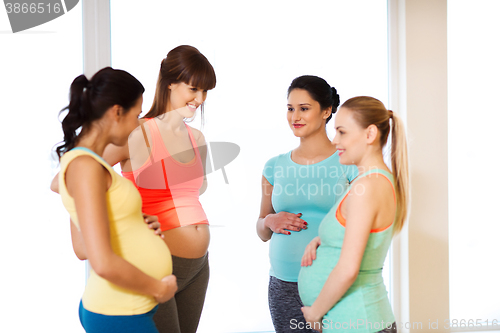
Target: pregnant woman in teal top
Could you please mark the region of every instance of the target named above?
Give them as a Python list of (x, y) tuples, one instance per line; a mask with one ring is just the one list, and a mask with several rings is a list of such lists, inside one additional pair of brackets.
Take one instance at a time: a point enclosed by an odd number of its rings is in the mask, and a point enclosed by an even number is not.
[[(407, 214), (408, 196), (408, 164), (405, 135), (402, 122), (396, 114), (386, 108), (379, 100), (369, 97), (356, 97), (344, 102), (335, 118), (335, 126), (337, 133), (333, 142), (337, 146), (342, 164), (355, 164), (360, 174), (350, 185), (348, 190), (325, 217), (319, 228), (319, 235), (308, 245), (304, 254), (298, 283), (300, 296), (305, 306), (302, 310), (309, 326), (318, 329), (322, 328), (323, 332), (396, 332), (395, 318), (390, 305), (382, 277), (382, 268), (393, 235), (401, 230)], [(384, 162), (382, 150), (391, 131), (391, 151), (392, 173)]]
[(263, 192), (260, 215), (257, 225), (258, 234), (263, 241), (270, 240), (269, 255), (271, 264), (269, 290), (269, 305), (276, 333), (293, 332), (313, 332), (309, 329), (301, 328), (305, 326), (305, 320), (301, 311), (302, 304), (298, 294), (297, 283), (301, 259), (307, 244), (318, 235), (318, 226), (323, 218), (346, 188), (348, 184), (356, 175), (356, 168), (341, 165), (335, 146), (330, 141), (326, 133), (326, 125), (339, 105), (339, 95), (325, 80), (315, 76), (302, 76), (293, 80), (288, 90), (288, 109), (287, 118), (294, 135), (300, 138), (300, 146), (287, 153), (271, 158), (265, 165), (262, 181)]

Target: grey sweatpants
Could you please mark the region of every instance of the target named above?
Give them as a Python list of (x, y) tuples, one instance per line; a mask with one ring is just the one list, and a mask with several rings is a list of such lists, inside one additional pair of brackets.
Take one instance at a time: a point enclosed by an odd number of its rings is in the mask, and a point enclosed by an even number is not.
[(209, 279), (209, 275), (208, 252), (204, 257), (193, 259), (183, 258), (172, 256), (173, 274), (177, 279), (178, 289), (174, 297), (165, 303), (159, 305), (158, 310), (153, 318), (160, 333), (196, 333), (204, 302)]

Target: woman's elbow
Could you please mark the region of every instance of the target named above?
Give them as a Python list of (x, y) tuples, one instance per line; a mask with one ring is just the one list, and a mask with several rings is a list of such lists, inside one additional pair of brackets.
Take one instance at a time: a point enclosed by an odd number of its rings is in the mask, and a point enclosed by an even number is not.
[(84, 261), (82, 260), (87, 260), (87, 257), (85, 252), (81, 251), (79, 251), (75, 250), (74, 252), (78, 259)]
[(199, 195), (201, 195), (206, 191), (208, 186), (207, 181), (206, 179), (205, 179), (202, 184), (202, 185), (199, 190)]
[(348, 268), (344, 270), (344, 279), (345, 279), (347, 283), (352, 284), (355, 282), (359, 274), (359, 269), (355, 268)]
[(55, 177), (51, 183), (50, 186), (50, 188), (53, 192), (58, 193), (59, 193), (59, 186), (58, 177)]
[(263, 237), (262, 235), (258, 234), (259, 238), (264, 242), (266, 242), (271, 238)]
[(263, 242), (266, 242), (271, 238), (272, 234), (268, 228), (263, 225), (263, 218), (259, 218), (258, 222), (257, 220), (256, 230), (259, 237)]

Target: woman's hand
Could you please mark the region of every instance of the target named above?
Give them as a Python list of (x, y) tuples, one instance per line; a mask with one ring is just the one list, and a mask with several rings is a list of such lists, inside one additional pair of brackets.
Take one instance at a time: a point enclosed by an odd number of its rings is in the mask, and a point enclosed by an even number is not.
[(301, 266), (308, 266), (312, 265), (312, 263), (316, 258), (316, 254), (317, 248), (321, 245), (321, 241), (319, 236), (316, 236), (306, 247), (301, 262)]
[(143, 213), (144, 222), (147, 224), (149, 228), (154, 230), (155, 234), (159, 236), (163, 239), (164, 239), (164, 235), (163, 235), (160, 227), (162, 226), (158, 220), (158, 217), (154, 215), (150, 215)]
[(290, 235), (292, 233), (289, 231), (299, 231), (307, 229), (307, 222), (301, 219), (302, 213), (294, 214), (287, 212), (282, 211), (276, 214), (271, 214), (267, 215), (264, 219), (264, 225), (268, 228), (275, 233), (281, 233), (286, 235)]
[(163, 303), (169, 300), (174, 296), (176, 292), (178, 287), (177, 286), (176, 278), (174, 275), (170, 275), (165, 277), (161, 280), (161, 289), (159, 294), (155, 296), (156, 301), (160, 303)]
[(319, 332), (322, 332), (322, 322), (321, 324), (322, 317), (317, 316), (314, 312), (312, 308), (313, 307), (311, 307), (306, 306), (301, 308), (302, 311), (305, 319), (307, 323), (306, 327), (310, 327), (315, 330)]

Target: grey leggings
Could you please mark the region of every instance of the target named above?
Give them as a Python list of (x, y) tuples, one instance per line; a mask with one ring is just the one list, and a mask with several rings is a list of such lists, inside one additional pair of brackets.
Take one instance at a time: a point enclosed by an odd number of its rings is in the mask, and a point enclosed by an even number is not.
[(183, 258), (172, 256), (173, 272), (177, 279), (178, 289), (174, 297), (165, 303), (159, 305), (158, 310), (153, 318), (160, 333), (196, 333), (204, 302), (209, 279), (209, 275), (208, 252), (204, 257), (193, 259)]
[(396, 321), (395, 323), (394, 321), (390, 327), (380, 331), (377, 333), (397, 333)]
[[(275, 277), (271, 276), (269, 281), (268, 298), (271, 315), (276, 333), (312, 333), (317, 331), (306, 328), (305, 321), (301, 308), (303, 305), (298, 292), (298, 284), (295, 282), (289, 282), (280, 280)], [(390, 327), (376, 333), (397, 333), (396, 323), (394, 323)]]
[[(306, 323), (301, 308), (303, 305), (300, 299), (297, 282), (289, 282), (281, 280), (271, 275), (268, 290), (268, 298), (269, 306), (273, 323), (276, 333), (311, 333), (316, 332), (305, 327)], [(304, 329), (299, 329), (300, 327)]]

